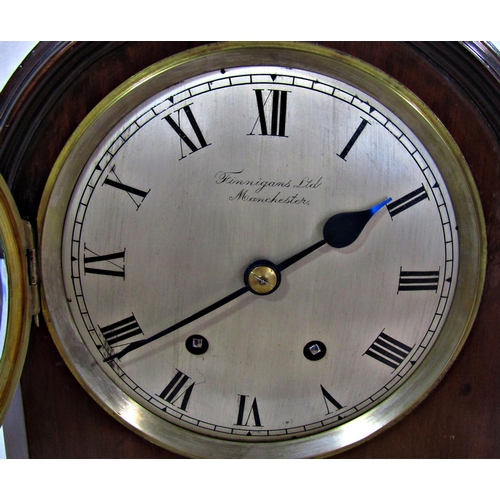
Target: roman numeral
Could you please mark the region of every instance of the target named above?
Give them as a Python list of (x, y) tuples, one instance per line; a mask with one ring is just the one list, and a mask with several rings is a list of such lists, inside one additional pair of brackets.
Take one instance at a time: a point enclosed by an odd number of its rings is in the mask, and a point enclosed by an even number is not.
[(400, 267), (400, 272), (398, 289), (398, 293), (401, 291), (407, 291), (430, 290), (436, 292), (438, 288), (440, 271), (404, 271)]
[(345, 161), (346, 161), (346, 157), (354, 145), (369, 122), (363, 118), (360, 124), (351, 138), (340, 154), (337, 155)]
[(394, 218), (395, 216), (422, 201), (429, 198), (424, 186), (422, 186), (397, 200), (387, 205), (387, 208), (391, 217)]
[(182, 398), (180, 406), (175, 405), (180, 409), (186, 410), (195, 382), (188, 384), (190, 377), (178, 370), (176, 374), (165, 388), (159, 395), (160, 398), (173, 405)]
[[(116, 188), (123, 191), (127, 193), (130, 198), (136, 206), (138, 210), (140, 206), (149, 192), (151, 190), (145, 191), (136, 188), (122, 183), (115, 171), (115, 165), (113, 165), (109, 174), (104, 181), (103, 184)], [(114, 179), (109, 177), (112, 175)]]
[(135, 336), (144, 334), (143, 333), (134, 315), (133, 315), (104, 327), (98, 325), (101, 332), (109, 345), (113, 346)]
[[(333, 397), (324, 387), (320, 384), (321, 389), (327, 411), (327, 414), (333, 413), (343, 408), (343, 406), (335, 399)], [(335, 410), (330, 410), (330, 405), (332, 405), (337, 409)]]
[[(97, 274), (125, 278), (125, 248), (123, 251), (104, 255), (99, 255), (92, 251), (85, 244), (84, 253), (84, 272), (90, 274)], [(99, 267), (90, 267), (89, 264), (100, 264)], [(90, 255), (86, 254), (90, 252)]]
[(261, 422), (256, 398), (254, 398), (249, 411), (245, 419), (245, 410), (247, 399), (250, 396), (244, 395), (239, 395), (239, 404), (238, 415), (236, 425), (244, 426), (248, 426), (250, 418), (253, 417), (254, 422), (254, 426), (261, 427)]
[[(163, 118), (179, 136), (181, 140), (180, 144), (181, 148), (181, 160), (186, 157), (183, 148), (183, 142), (191, 150), (191, 154), (210, 145), (206, 141), (190, 107), (192, 105), (187, 105), (175, 112), (177, 113), (177, 123), (172, 117), (172, 115), (168, 115)], [(190, 138), (180, 126), (181, 118), (184, 114), (187, 117), (190, 127), (196, 138)]]
[(383, 363), (395, 369), (401, 364), (410, 352), (412, 348), (382, 332), (380, 334), (364, 354), (368, 355), (374, 359)]
[[(270, 90), (264, 100), (263, 91), (260, 89), (254, 89), (257, 103), (258, 117), (249, 135), (254, 135), (254, 131), (257, 125), (260, 124), (261, 134), (259, 135), (265, 135), (287, 137), (285, 134), (286, 123), (287, 101), (287, 97), (288, 91)], [(266, 110), (270, 97), (271, 99), (271, 112), (270, 117), (266, 115)], [(270, 129), (269, 126), (269, 117), (270, 119)]]

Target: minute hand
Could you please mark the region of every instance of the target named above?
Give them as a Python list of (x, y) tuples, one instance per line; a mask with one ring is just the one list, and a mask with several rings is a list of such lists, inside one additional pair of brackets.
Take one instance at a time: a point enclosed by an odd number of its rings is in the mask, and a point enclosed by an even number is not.
[[(281, 272), (321, 247), (326, 243), (335, 248), (343, 248), (350, 245), (358, 238), (371, 217), (393, 199), (389, 198), (381, 203), (369, 209), (363, 211), (339, 213), (328, 219), (324, 226), (323, 231), (324, 240), (321, 240), (275, 266), (278, 272)], [(133, 342), (121, 351), (105, 358), (104, 361), (108, 362), (116, 359), (120, 359), (128, 353), (150, 343), (175, 331), (187, 325), (225, 305), (246, 293), (250, 290), (249, 286), (244, 286), (220, 300), (177, 323), (162, 331), (146, 339)]]
[(173, 332), (208, 314), (213, 311), (234, 300), (250, 290), (248, 286), (245, 286), (209, 306), (186, 318), (164, 330), (146, 339), (133, 342), (121, 351), (105, 358), (104, 361), (107, 362), (117, 359), (121, 359), (126, 354), (152, 342)]

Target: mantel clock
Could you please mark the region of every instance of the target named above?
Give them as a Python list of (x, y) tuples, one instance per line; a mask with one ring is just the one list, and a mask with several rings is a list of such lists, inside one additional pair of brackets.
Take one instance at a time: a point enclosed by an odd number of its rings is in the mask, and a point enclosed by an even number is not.
[[(26, 276), (39, 291), (43, 321), (31, 340), (61, 371), (60, 393), (48, 397), (60, 406), (74, 382), (66, 367), (94, 400), (120, 423), (111, 420), (78, 388), (79, 407), (67, 410), (78, 415), (78, 422), (66, 424), (71, 432), (101, 425), (86, 413), (97, 414), (112, 430), (110, 437), (76, 452), (71, 444), (53, 454), (59, 456), (178, 456), (217, 458), (307, 458), (361, 452), (400, 425), (393, 426), (425, 399), (441, 381), (461, 351), (478, 315), (486, 274), (486, 234), (490, 220), (483, 215), (485, 175), (476, 171), (478, 157), (498, 158), (499, 149), (474, 152), (473, 135), (464, 134), (476, 119), (489, 134), (484, 141), (497, 144), (486, 113), (478, 113), (473, 94), (465, 98), (453, 79), (452, 68), (435, 70), (449, 46), (393, 44), (403, 71), (380, 62), (376, 44), (230, 43), (185, 46), (169, 44), (150, 44), (61, 44), (43, 64), (53, 79), (52, 88), (35, 81), (26, 86), (35, 97), (45, 90), (50, 109), (38, 102), (36, 126), (27, 114), (35, 106), (21, 93), (18, 130), (25, 126), (25, 140), (7, 130), (1, 166), (22, 214), (29, 217), (36, 234)], [(29, 437), (31, 396), (47, 391), (39, 358), (29, 351), (22, 382), (27, 408)], [(445, 112), (452, 109), (421, 89), (426, 80), (464, 100), (454, 117), (471, 117), (459, 127)], [(452, 46), (454, 50), (484, 70), (464, 46)], [(23, 175), (36, 176), (23, 196), (20, 182)], [(120, 71), (116, 77), (106, 65), (112, 58)], [(419, 62), (423, 75), (412, 74), (411, 61)], [(462, 399), (472, 383), (467, 379), (458, 393)], [(121, 442), (122, 452), (110, 451), (111, 442)], [(99, 82), (84, 88), (95, 71)], [(16, 140), (24, 146), (22, 154), (12, 149)], [(487, 71), (484, 77), (495, 89), (494, 79)], [(424, 412), (434, 412), (428, 398)], [(392, 456), (412, 455), (400, 449)], [(53, 137), (43, 154), (46, 137)], [(129, 450), (123, 440), (133, 439)]]

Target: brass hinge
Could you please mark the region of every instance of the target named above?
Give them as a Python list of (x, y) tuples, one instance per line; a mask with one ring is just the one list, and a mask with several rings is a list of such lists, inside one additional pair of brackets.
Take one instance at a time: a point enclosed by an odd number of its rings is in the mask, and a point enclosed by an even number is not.
[(39, 316), (41, 308), (39, 288), (39, 280), (37, 256), (34, 233), (31, 224), (27, 221), (23, 219), (24, 230), (25, 228), (26, 248), (26, 256), (27, 260), (28, 274), (31, 302), (31, 314), (36, 325), (39, 326)]

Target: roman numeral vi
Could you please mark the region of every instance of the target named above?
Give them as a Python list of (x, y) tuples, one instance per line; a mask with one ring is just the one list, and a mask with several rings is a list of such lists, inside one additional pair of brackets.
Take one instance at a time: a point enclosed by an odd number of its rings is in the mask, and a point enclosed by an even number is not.
[(239, 395), (239, 403), (237, 420), (236, 425), (247, 426), (252, 416), (254, 421), (254, 426), (258, 427), (262, 426), (258, 407), (256, 398), (254, 398), (246, 417), (245, 416), (245, 410), (247, 399), (250, 396), (244, 395)]

